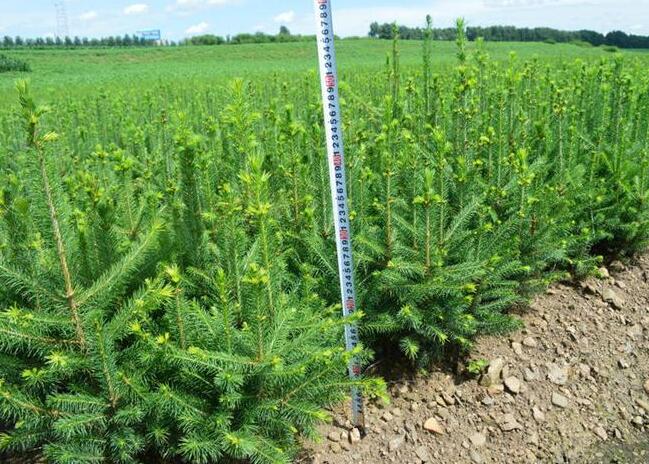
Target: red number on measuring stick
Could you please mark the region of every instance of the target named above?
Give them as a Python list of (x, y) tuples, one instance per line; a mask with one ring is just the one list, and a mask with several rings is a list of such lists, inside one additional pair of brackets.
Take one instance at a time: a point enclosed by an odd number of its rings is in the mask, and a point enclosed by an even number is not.
[(327, 88), (331, 88), (335, 87), (336, 81), (334, 76), (329, 74), (325, 76), (325, 83), (327, 87)]

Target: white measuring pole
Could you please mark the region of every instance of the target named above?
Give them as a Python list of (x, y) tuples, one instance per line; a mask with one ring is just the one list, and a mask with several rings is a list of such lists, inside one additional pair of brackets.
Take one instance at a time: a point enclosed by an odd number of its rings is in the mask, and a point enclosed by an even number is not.
[[(337, 72), (331, 4), (331, 0), (315, 0), (318, 57), (319, 61), (329, 169), (338, 263), (343, 314), (347, 316), (356, 311), (356, 295), (354, 286), (351, 235), (351, 228), (347, 198), (344, 150), (343, 142), (342, 119), (339, 101)], [(352, 422), (362, 433), (365, 429), (363, 405), (363, 399), (359, 390), (355, 387), (352, 391)], [(346, 324), (345, 329), (345, 337), (346, 349), (349, 351), (355, 348), (359, 341), (358, 330), (354, 324)], [(353, 358), (348, 367), (350, 378), (357, 379), (362, 374), (359, 359)]]

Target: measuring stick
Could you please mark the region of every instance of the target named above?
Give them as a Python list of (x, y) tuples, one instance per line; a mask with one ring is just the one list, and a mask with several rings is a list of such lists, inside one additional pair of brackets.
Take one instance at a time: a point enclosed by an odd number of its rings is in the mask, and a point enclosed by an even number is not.
[[(317, 46), (320, 71), (325, 126), (333, 212), (343, 313), (346, 317), (356, 311), (356, 295), (354, 285), (351, 234), (351, 228), (347, 197), (344, 150), (343, 143), (342, 119), (339, 102), (338, 83), (331, 5), (330, 0), (314, 0), (316, 9)], [(365, 432), (363, 401), (360, 391), (355, 386), (352, 390), (352, 422), (361, 432)], [(356, 347), (359, 341), (358, 328), (353, 324), (346, 324), (345, 329), (346, 350), (351, 351)], [(348, 368), (350, 378), (354, 380), (361, 376), (361, 366), (358, 359), (351, 358)]]

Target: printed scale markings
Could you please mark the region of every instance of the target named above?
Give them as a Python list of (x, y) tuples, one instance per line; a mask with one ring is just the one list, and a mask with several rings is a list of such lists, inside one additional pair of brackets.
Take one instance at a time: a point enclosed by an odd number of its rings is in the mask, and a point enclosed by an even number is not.
[[(353, 267), (351, 235), (347, 197), (342, 128), (338, 89), (338, 85), (332, 16), (330, 0), (315, 0), (318, 55), (320, 69), (323, 106), (333, 210), (343, 313), (346, 317), (356, 311), (356, 297), (353, 278)], [(363, 434), (365, 431), (363, 401), (361, 393), (357, 388), (352, 388), (352, 422)], [(356, 347), (359, 341), (358, 330), (354, 324), (346, 324), (345, 329), (346, 350), (351, 351)], [(351, 379), (358, 379), (362, 373), (359, 359), (352, 358), (349, 365), (349, 374)]]

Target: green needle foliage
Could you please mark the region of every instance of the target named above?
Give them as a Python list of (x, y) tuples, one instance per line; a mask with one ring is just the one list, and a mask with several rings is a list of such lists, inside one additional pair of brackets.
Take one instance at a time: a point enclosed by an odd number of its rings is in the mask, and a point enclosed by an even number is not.
[(420, 66), (408, 65), (395, 26), (383, 74), (363, 70), (340, 75), (359, 308), (352, 321), (358, 323), (367, 349), (345, 354), (333, 224), (317, 73), (238, 79), (224, 86), (192, 78), (129, 89), (111, 82), (93, 95), (59, 92), (51, 97), (52, 107), (36, 106), (25, 83), (18, 83), (19, 104), (0, 108), (0, 422), (0, 453), (41, 455), (53, 463), (137, 463), (290, 462), (302, 438), (315, 438), (317, 424), (328, 419), (327, 410), (357, 386), (369, 396), (382, 395), (382, 382), (368, 377), (352, 383), (345, 374), (349, 357), (400, 352), (416, 365), (467, 353), (477, 335), (510, 331), (520, 325), (509, 311), (555, 280), (585, 277), (606, 257), (631, 257), (649, 244), (649, 80), (642, 55), (587, 54), (581, 60), (491, 59), (489, 43), (467, 40), (464, 21), (457, 21), (454, 63), (437, 66), (441, 46), (432, 41), (432, 19), (428, 19)]
[[(49, 461), (59, 463), (104, 462), (133, 463), (146, 445), (145, 420), (153, 405), (143, 402), (132, 390), (143, 387), (151, 366), (139, 363), (135, 352), (123, 349), (122, 343), (126, 335), (122, 324), (129, 314), (142, 307), (155, 305), (171, 295), (165, 287), (149, 283), (135, 295), (132, 290), (144, 277), (143, 272), (156, 257), (157, 241), (163, 227), (154, 222), (122, 252), (103, 256), (106, 267), (96, 279), (85, 275), (81, 284), (77, 278), (82, 271), (83, 238), (105, 238), (97, 229), (102, 227), (101, 209), (96, 221), (89, 220), (82, 228), (73, 226), (73, 213), (57, 178), (57, 164), (51, 147), (59, 136), (55, 132), (41, 133), (39, 124), (50, 108), (36, 106), (24, 81), (17, 85), (23, 122), (27, 138), (22, 168), (31, 175), (25, 185), (15, 187), (13, 205), (9, 205), (7, 228), (42, 231), (36, 243), (21, 243), (19, 235), (13, 248), (0, 262), (1, 299), (6, 306), (0, 313), (0, 349), (9, 362), (0, 379), (0, 417), (14, 424), (13, 430), (1, 436), (0, 448), (15, 451), (40, 450)], [(112, 248), (104, 243), (96, 243), (98, 249)], [(126, 378), (138, 379), (131, 383), (125, 382)], [(10, 259), (19, 256), (26, 259)]]
[(287, 271), (279, 228), (271, 206), (268, 174), (262, 152), (250, 152), (241, 163), (235, 185), (224, 184), (209, 194), (202, 182), (215, 182), (200, 171), (207, 162), (205, 140), (182, 124), (174, 136), (167, 179), (157, 192), (146, 159), (137, 161), (117, 147), (96, 147), (90, 159), (79, 160), (82, 168), (70, 170), (55, 132), (40, 132), (50, 108), (36, 106), (25, 81), (18, 84), (21, 120), (27, 139), (14, 160), (5, 160), (3, 197), (0, 314), (0, 419), (10, 427), (0, 435), (0, 452), (39, 454), (56, 464), (167, 462), (207, 463), (241, 459), (256, 463), (288, 463), (299, 448), (299, 437), (317, 438), (317, 424), (329, 420), (328, 408), (345, 399), (353, 386), (370, 396), (383, 394), (384, 384), (377, 379), (348, 380), (346, 369), (352, 355), (369, 361), (369, 353), (361, 348), (352, 353), (344, 352), (342, 337), (345, 320), (317, 294), (311, 268), (304, 263), (299, 277)]
[[(155, 393), (161, 406), (155, 419), (156, 434), (167, 437), (165, 446), (171, 454), (191, 462), (202, 463), (217, 462), (221, 457), (228, 456), (256, 463), (292, 462), (290, 458), (298, 448), (296, 434), (313, 439), (317, 437), (316, 425), (330, 418), (322, 406), (333, 406), (344, 399), (353, 383), (348, 380), (343, 369), (351, 355), (340, 346), (340, 331), (344, 322), (338, 316), (338, 308), (326, 308), (318, 296), (303, 297), (301, 289), (289, 294), (276, 294), (273, 310), (269, 311), (267, 289), (268, 275), (262, 267), (252, 263), (243, 278), (244, 305), (236, 303), (236, 295), (228, 285), (228, 277), (223, 269), (217, 268), (208, 273), (193, 272), (190, 277), (181, 276), (175, 268), (169, 272), (178, 288), (175, 319), (169, 318), (169, 329), (164, 338), (156, 338), (160, 361), (169, 374), (168, 380)], [(369, 395), (382, 391), (381, 382), (363, 380), (356, 384)], [(137, 324), (137, 332), (140, 337), (153, 343), (153, 335), (146, 331), (147, 323)], [(207, 288), (209, 295), (197, 300), (188, 298), (197, 286)]]
[[(398, 31), (394, 32), (393, 50), (384, 91), (389, 96), (371, 106), (359, 102), (349, 107), (345, 117), (354, 121), (349, 161), (356, 253), (363, 308), (368, 315), (361, 328), (368, 340), (389, 350), (397, 344), (405, 356), (421, 364), (445, 355), (465, 353), (476, 334), (507, 332), (520, 324), (506, 313), (509, 308), (526, 302), (530, 295), (555, 280), (592, 273), (600, 255), (632, 254), (644, 248), (649, 237), (647, 198), (647, 93), (649, 82), (621, 58), (589, 64), (580, 61), (557, 69), (534, 60), (521, 65), (514, 54), (506, 66), (491, 62), (480, 40), (471, 54), (466, 38), (464, 21), (457, 20), (457, 66), (436, 76), (431, 73), (430, 56), (434, 49), (428, 34), (423, 42), (423, 78), (404, 81), (398, 62)], [(310, 259), (321, 267), (325, 283), (336, 276), (330, 237), (316, 229), (302, 234)], [(627, 113), (634, 107), (642, 116)]]

